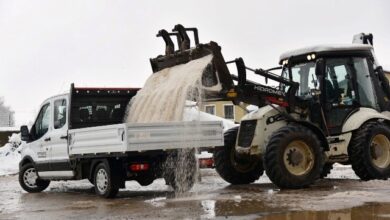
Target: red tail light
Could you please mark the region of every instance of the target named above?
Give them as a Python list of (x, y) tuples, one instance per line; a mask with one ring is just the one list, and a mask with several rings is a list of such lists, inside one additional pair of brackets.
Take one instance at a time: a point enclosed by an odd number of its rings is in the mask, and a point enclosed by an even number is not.
[(214, 166), (214, 162), (213, 158), (201, 158), (203, 159), (199, 159), (199, 167), (202, 168), (213, 168)]
[(129, 166), (130, 170), (136, 172), (141, 171), (145, 171), (149, 169), (149, 164), (145, 163), (140, 163), (142, 164), (132, 164)]

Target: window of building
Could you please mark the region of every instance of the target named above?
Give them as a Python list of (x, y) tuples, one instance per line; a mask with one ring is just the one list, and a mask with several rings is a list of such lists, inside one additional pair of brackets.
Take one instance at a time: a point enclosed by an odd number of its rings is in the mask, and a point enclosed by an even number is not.
[(227, 119), (233, 119), (234, 121), (234, 106), (232, 105), (224, 105), (224, 117)]
[(205, 108), (205, 112), (209, 114), (215, 115), (215, 105), (206, 105)]

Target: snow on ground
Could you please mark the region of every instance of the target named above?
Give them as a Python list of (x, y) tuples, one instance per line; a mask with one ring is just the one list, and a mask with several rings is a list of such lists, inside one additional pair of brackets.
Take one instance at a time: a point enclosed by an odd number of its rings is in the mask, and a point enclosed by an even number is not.
[(15, 127), (0, 127), (0, 131), (15, 131), (15, 132), (19, 131), (19, 128)]
[(22, 146), (21, 144), (20, 135), (16, 134), (11, 134), (13, 135), (9, 137), (9, 143), (0, 148), (0, 176), (6, 175), (15, 174), (18, 172), (18, 165), (21, 158), (21, 156), (19, 152)]

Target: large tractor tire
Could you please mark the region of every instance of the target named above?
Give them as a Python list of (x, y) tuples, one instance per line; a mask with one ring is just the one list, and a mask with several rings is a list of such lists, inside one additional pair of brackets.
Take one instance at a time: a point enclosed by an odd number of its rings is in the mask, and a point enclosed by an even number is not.
[(372, 121), (365, 124), (358, 130), (353, 134), (352, 139), (348, 148), (348, 152), (352, 167), (356, 175), (362, 180), (366, 181), (374, 179), (387, 179), (390, 175), (390, 128), (383, 123), (377, 122)]
[(235, 127), (225, 132), (224, 137), (224, 146), (216, 148), (213, 156), (216, 170), (221, 177), (226, 181), (232, 184), (248, 184), (253, 182), (257, 180), (262, 175), (264, 171), (263, 167), (262, 162), (259, 158), (254, 157), (246, 158), (237, 157), (236, 153), (235, 148), (236, 139), (239, 127)]
[(274, 184), (281, 188), (297, 189), (307, 187), (319, 178), (324, 166), (324, 152), (318, 137), (308, 128), (298, 124), (290, 124), (277, 130), (271, 137), (268, 143), (264, 157), (264, 165), (267, 175)]

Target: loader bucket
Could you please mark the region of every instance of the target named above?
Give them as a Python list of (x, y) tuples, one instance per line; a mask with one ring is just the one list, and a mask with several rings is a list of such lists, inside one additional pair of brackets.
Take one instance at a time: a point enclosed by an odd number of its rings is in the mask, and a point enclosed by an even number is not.
[[(212, 55), (211, 63), (205, 69), (202, 76), (202, 86), (205, 88), (206, 100), (217, 100), (225, 98), (228, 91), (234, 87), (233, 80), (225, 61), (221, 53), (221, 47), (215, 42), (211, 42), (203, 44), (199, 43), (198, 32), (196, 28), (186, 28), (178, 23), (173, 29), (171, 33), (163, 29), (158, 32), (157, 37), (162, 37), (166, 47), (164, 55), (160, 55), (155, 58), (150, 59), (151, 66), (154, 73), (158, 72), (166, 68), (170, 68), (190, 62), (204, 57), (210, 55)], [(193, 32), (194, 45), (191, 48), (191, 42), (188, 32)], [(172, 40), (172, 36), (176, 38), (177, 50), (175, 50), (175, 46)]]

